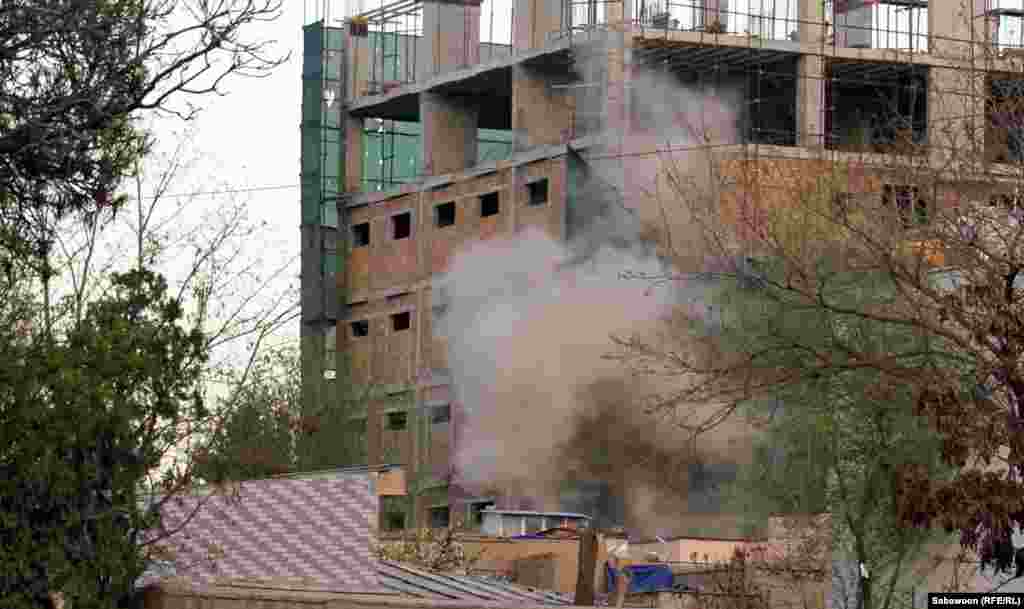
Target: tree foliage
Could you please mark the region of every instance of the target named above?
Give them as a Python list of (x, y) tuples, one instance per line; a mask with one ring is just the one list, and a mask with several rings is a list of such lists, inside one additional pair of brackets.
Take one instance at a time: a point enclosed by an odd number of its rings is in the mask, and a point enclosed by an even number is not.
[[(186, 323), (186, 297), (193, 294), (174, 293), (142, 258), (125, 273), (109, 273), (99, 292), (78, 291), (86, 275), (77, 276), (74, 302), (52, 301), (51, 288), (63, 270), (53, 263), (63, 222), (73, 217), (95, 234), (103, 219), (114, 216), (127, 199), (114, 194), (150, 148), (140, 121), (146, 112), (170, 112), (188, 119), (196, 110), (189, 100), (220, 91), (222, 79), (233, 74), (261, 75), (282, 61), (268, 56), (266, 43), (246, 41), (244, 31), (250, 23), (276, 17), (280, 3), (260, 0), (102, 0), (91, 2), (17, 0), (0, 5), (0, 263), (4, 272), (0, 278), (0, 351), (5, 362), (0, 386), (0, 593), (7, 607), (43, 607), (58, 592), (75, 607), (112, 607), (127, 601), (140, 574), (150, 562), (154, 530), (160, 530), (160, 506), (192, 483), (191, 466), (182, 462), (191, 438), (214, 422), (202, 398), (201, 384), (212, 344), (199, 323)], [(79, 261), (88, 272), (92, 252), (91, 246)]]
[(50, 591), (59, 591), (77, 607), (108, 607), (130, 596), (133, 584), (146, 566), (141, 533), (159, 523), (159, 516), (139, 494), (145, 490), (172, 490), (178, 482), (170, 470), (151, 485), (143, 484), (180, 437), (179, 424), (207, 417), (198, 382), (205, 355), (203, 336), (180, 326), (181, 308), (167, 296), (164, 279), (148, 271), (135, 271), (114, 277), (115, 293), (91, 305), (83, 321), (55, 345), (38, 335), (3, 342), (6, 358), (4, 394), (0, 401), (0, 551), (0, 593), (9, 607), (30, 607), (43, 605)]
[(259, 355), (253, 365), (243, 370), (227, 370), (222, 379), (235, 390), (220, 403), (216, 414), (219, 422), (209, 441), (204, 444), (197, 476), (208, 481), (244, 480), (305, 471), (312, 471), (365, 464), (365, 420), (359, 416), (366, 409), (366, 397), (360, 389), (347, 383), (344, 374), (338, 379), (339, 397), (337, 402), (303, 406), (301, 395), (300, 355), (292, 344)]
[[(1011, 573), (1018, 562), (1011, 535), (1024, 521), (1024, 299), (1024, 230), (1019, 173), (991, 163), (979, 132), (965, 123), (956, 129), (934, 128), (929, 142), (905, 141), (884, 150), (887, 156), (797, 159), (756, 158), (708, 152), (709, 166), (689, 174), (677, 167), (666, 170), (665, 178), (699, 238), (668, 254), (678, 263), (671, 274), (646, 278), (677, 283), (697, 294), (701, 306), (682, 309), (663, 340), (618, 339), (622, 358), (641, 371), (677, 379), (677, 385), (647, 405), (654, 411), (671, 414), (694, 434), (703, 433), (735, 415), (738, 407), (753, 400), (798, 399), (804, 390), (845, 411), (849, 439), (882, 447), (884, 434), (910, 435), (903, 423), (925, 421), (938, 438), (938, 453), (951, 475), (937, 475), (932, 464), (917, 463), (906, 454), (854, 474), (876, 471), (870, 487), (893, 486), (892, 506), (876, 505), (878, 511), (895, 511), (900, 522), (924, 532), (938, 528), (958, 535), (964, 548), (977, 554), (984, 566)], [(963, 101), (987, 115), (1012, 116), (1021, 125), (1019, 109), (999, 114), (1000, 101), (987, 90)], [(715, 406), (712, 414), (698, 417), (696, 404)], [(963, 80), (978, 73), (963, 70)], [(723, 281), (732, 291), (717, 289)]]
[(61, 219), (76, 215), (91, 224), (118, 211), (128, 199), (117, 193), (122, 180), (150, 147), (139, 121), (145, 112), (171, 113), (189, 119), (198, 111), (192, 101), (206, 94), (220, 94), (224, 79), (233, 75), (261, 76), (284, 61), (270, 55), (268, 43), (245, 39), (246, 25), (278, 16), (279, 0), (186, 0), (110, 0), (57, 3), (41, 0), (17, 0), (0, 6), (0, 238), (0, 262), (6, 272), (25, 271), (48, 287), (56, 274), (51, 258)]
[(30, 246), (40, 248), (48, 242), (45, 225), (40, 225), (40, 212), (47, 210), (59, 217), (72, 212), (94, 213), (119, 202), (113, 197), (121, 180), (145, 150), (142, 134), (132, 121), (139, 111), (169, 111), (188, 117), (196, 111), (187, 98), (217, 92), (224, 78), (233, 74), (261, 75), (282, 62), (267, 55), (267, 44), (247, 41), (243, 35), (246, 24), (276, 17), (280, 4), (273, 0), (170, 1), (166, 0), (109, 0), (57, 3), (41, 0), (20, 0), (0, 6), (0, 199), (8, 246), (31, 237)]

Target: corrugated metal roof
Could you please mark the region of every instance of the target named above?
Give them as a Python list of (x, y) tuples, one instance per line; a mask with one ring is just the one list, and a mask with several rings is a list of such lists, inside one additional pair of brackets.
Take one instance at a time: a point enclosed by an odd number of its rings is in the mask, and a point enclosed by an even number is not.
[(496, 578), (480, 576), (441, 574), (424, 570), (405, 564), (388, 561), (380, 561), (378, 569), (378, 582), (383, 588), (420, 598), (438, 600), (476, 600), (492, 602), (535, 605), (539, 604), (557, 606), (572, 605), (572, 599), (567, 596), (549, 591), (539, 590), (504, 582)]
[(490, 513), (506, 515), (553, 517), (580, 519), (585, 519), (590, 520), (590, 516), (578, 513), (560, 512), (542, 512), (538, 511), (508, 510), (496, 509), (489, 507), (481, 511), (484, 513)]
[[(171, 531), (185, 523), (183, 529), (164, 541), (176, 558), (174, 573), (197, 586), (208, 585), (215, 579), (283, 577), (305, 578), (322, 587), (353, 592), (377, 592), (377, 559), (371, 548), (376, 536), (377, 502), (368, 471), (336, 470), (329, 473), (241, 482), (235, 497), (214, 496), (204, 499), (185, 496), (164, 503), (163, 521)], [(150, 579), (160, 576), (152, 573)]]

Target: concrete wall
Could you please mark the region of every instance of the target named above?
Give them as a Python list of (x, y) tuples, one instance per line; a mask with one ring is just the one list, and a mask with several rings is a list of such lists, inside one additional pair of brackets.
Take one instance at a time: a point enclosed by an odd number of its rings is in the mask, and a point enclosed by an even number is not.
[(667, 544), (656, 543), (630, 544), (630, 554), (636, 560), (640, 560), (649, 553), (657, 553), (663, 561), (674, 562), (716, 562), (727, 561), (733, 557), (735, 551), (750, 546), (751, 542), (740, 540), (706, 539), (687, 538), (683, 539), (670, 540)]
[(429, 176), (457, 172), (475, 165), (477, 160), (479, 100), (458, 99), (434, 93), (425, 92), (420, 95), (420, 117), (423, 128), (422, 138), (424, 173)]
[(524, 66), (515, 66), (513, 70), (512, 91), (512, 127), (514, 135), (514, 150), (523, 151), (539, 145), (564, 143), (568, 138), (575, 108), (575, 96), (570, 89), (553, 89), (551, 85), (552, 77), (544, 72)]
[[(446, 344), (433, 336), (431, 278), (449, 269), (454, 255), (461, 249), (477, 241), (509, 235), (528, 226), (539, 226), (557, 240), (563, 235), (566, 199), (566, 164), (563, 156), (516, 163), (510, 160), (497, 163), (493, 172), (454, 179), (452, 183), (426, 191), (400, 193), (348, 211), (348, 227), (369, 223), (370, 243), (364, 247), (350, 247), (344, 281), (347, 287), (348, 304), (347, 317), (338, 323), (339, 349), (351, 357), (353, 380), (359, 382), (414, 387), (418, 403), (450, 404), (450, 391), (434, 380), (447, 368)], [(387, 452), (401, 456), (403, 463), (422, 462), (435, 472), (447, 470), (455, 423), (431, 425), (430, 440), (426, 446), (416, 446), (410, 431), (390, 432), (383, 427), (387, 415), (380, 404), (371, 405), (367, 423), (369, 463), (382, 463)], [(548, 204), (540, 206), (528, 206), (527, 182), (548, 178)], [(408, 239), (393, 239), (393, 217), (405, 213), (411, 214), (412, 231)], [(436, 205), (455, 203), (455, 224), (448, 226), (436, 226)], [(498, 192), (499, 214), (480, 217), (480, 195)], [(410, 313), (410, 329), (395, 331), (392, 324), (392, 314)], [(368, 336), (355, 336), (352, 322), (368, 322)]]
[[(540, 577), (538, 562), (550, 569), (551, 579), (554, 583), (554, 590), (566, 594), (574, 594), (578, 572), (579, 541), (574, 539), (530, 540), (515, 540), (478, 537), (480, 538), (467, 537), (462, 541), (468, 552), (484, 551), (482, 568), (516, 573), (517, 562), (519, 567), (523, 568), (527, 577)], [(604, 564), (608, 561), (607, 546), (599, 541), (595, 577), (599, 591), (604, 582)], [(519, 584), (530, 585), (523, 581), (516, 580)]]

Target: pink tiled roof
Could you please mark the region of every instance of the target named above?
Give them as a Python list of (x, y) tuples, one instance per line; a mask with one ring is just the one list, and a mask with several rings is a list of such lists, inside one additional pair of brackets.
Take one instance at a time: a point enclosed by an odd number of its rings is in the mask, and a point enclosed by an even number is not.
[(182, 530), (169, 538), (167, 543), (173, 554), (174, 574), (198, 586), (210, 584), (217, 578), (302, 578), (311, 584), (341, 591), (376, 592), (380, 590), (377, 580), (378, 563), (370, 547), (377, 539), (377, 499), (368, 474), (338, 473), (310, 479), (284, 478), (242, 482), (236, 496), (216, 496), (201, 500), (190, 497), (166, 502), (163, 520), (168, 529), (177, 525), (202, 501), (201, 508)]

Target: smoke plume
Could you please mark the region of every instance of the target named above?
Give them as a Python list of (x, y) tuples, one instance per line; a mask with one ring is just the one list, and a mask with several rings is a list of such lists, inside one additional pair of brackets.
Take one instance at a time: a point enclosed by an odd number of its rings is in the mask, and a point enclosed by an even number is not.
[[(734, 116), (720, 99), (685, 90), (666, 77), (634, 70), (629, 110), (633, 120), (618, 125), (609, 117), (601, 161), (583, 159), (583, 180), (568, 211), (568, 241), (555, 241), (539, 228), (529, 228), (507, 239), (475, 242), (455, 255), (449, 272), (434, 286), (441, 310), (434, 331), (446, 342), (455, 398), (462, 412), (453, 460), (461, 486), (481, 494), (497, 487), (534, 500), (533, 509), (560, 510), (559, 490), (568, 479), (605, 481), (626, 501), (627, 517), (642, 535), (670, 529), (676, 516), (687, 509), (695, 465), (732, 460), (735, 446), (711, 437), (694, 444), (676, 427), (638, 407), (642, 398), (667, 389), (648, 377), (631, 375), (618, 363), (601, 357), (612, 350), (611, 335), (654, 335), (677, 307), (700, 297), (696, 289), (674, 282), (658, 286), (622, 278), (623, 273), (665, 274), (684, 257), (667, 249), (683, 251), (698, 239), (681, 206), (672, 204), (672, 190), (665, 186), (666, 169), (697, 176), (708, 159), (696, 145), (734, 139)], [(592, 72), (585, 53), (578, 71)]]

